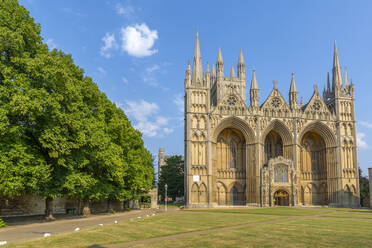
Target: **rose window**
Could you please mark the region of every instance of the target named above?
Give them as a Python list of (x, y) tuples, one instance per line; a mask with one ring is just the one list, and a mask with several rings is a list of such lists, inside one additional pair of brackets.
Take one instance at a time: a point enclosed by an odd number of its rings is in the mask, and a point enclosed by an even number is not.
[(228, 98), (227, 103), (231, 106), (235, 106), (235, 105), (237, 101), (235, 97), (232, 96)]
[(272, 105), (272, 107), (277, 108), (280, 106), (281, 102), (281, 100), (277, 98), (274, 98), (271, 103)]

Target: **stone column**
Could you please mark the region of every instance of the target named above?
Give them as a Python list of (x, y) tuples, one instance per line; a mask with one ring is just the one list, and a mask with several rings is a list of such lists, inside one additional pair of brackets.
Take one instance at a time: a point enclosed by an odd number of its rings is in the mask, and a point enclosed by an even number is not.
[(370, 200), (370, 208), (372, 208), (372, 168), (369, 168), (369, 184)]

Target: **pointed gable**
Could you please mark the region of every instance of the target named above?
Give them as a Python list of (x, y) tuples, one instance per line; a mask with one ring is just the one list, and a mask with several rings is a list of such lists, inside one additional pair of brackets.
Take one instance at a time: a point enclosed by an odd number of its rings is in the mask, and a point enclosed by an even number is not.
[(227, 115), (245, 115), (248, 113), (248, 109), (245, 102), (244, 101), (236, 90), (232, 88), (231, 86), (229, 91), (222, 99), (212, 112), (212, 114)]
[(276, 82), (274, 82), (274, 87), (273, 89), (265, 101), (261, 106), (260, 109), (263, 111), (277, 111), (289, 113), (290, 111), (289, 105), (286, 102), (284, 98), (276, 86)]
[(333, 115), (332, 114), (327, 106), (324, 102), (322, 97), (321, 96), (318, 91), (317, 86), (315, 86), (314, 92), (309, 102), (302, 107), (303, 113), (303, 117), (309, 119), (334, 119)]

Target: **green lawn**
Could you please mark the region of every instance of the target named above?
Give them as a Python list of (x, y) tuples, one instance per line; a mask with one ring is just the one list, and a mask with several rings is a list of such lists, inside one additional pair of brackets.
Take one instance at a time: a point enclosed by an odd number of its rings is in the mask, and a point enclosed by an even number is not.
[[(372, 247), (372, 211), (355, 211), (326, 208), (303, 209), (299, 208), (259, 208), (255, 209), (211, 209), (182, 211), (116, 224), (93, 228), (72, 233), (57, 235), (51, 237), (20, 243), (10, 244), (6, 247), (87, 247), (95, 245), (111, 244), (146, 239), (156, 237), (164, 237), (170, 235), (252, 223), (258, 223), (253, 225), (224, 231), (214, 230), (212, 232), (173, 239), (141, 244), (134, 247), (330, 247)], [(262, 223), (270, 220), (274, 222), (268, 223)]]

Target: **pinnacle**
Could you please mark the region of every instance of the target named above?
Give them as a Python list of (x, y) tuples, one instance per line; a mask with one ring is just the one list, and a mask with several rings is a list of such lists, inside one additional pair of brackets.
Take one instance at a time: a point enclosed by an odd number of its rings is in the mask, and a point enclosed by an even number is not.
[(217, 76), (216, 75), (215, 65), (213, 63), (212, 67), (212, 71), (211, 75), (213, 76)]
[(292, 73), (292, 76), (290, 88), (290, 92), (297, 92), (296, 83), (295, 82), (294, 73)]
[(221, 52), (221, 48), (219, 48), (218, 57), (217, 62), (223, 62), (222, 53)]
[(244, 60), (242, 50), (241, 48), (240, 52), (239, 59), (238, 63), (240, 64), (244, 64), (245, 63)]
[(348, 74), (346, 66), (345, 67), (345, 87), (347, 88), (349, 85), (348, 78)]
[(235, 78), (236, 77), (234, 69), (234, 66), (232, 66), (231, 69), (230, 77), (233, 78)]
[(255, 73), (255, 70), (253, 70), (253, 72), (251, 84), (251, 90), (254, 89), (258, 89), (258, 86)]

